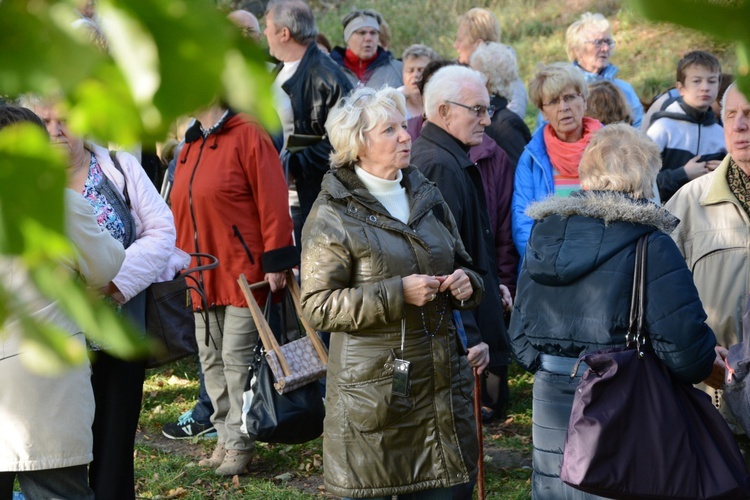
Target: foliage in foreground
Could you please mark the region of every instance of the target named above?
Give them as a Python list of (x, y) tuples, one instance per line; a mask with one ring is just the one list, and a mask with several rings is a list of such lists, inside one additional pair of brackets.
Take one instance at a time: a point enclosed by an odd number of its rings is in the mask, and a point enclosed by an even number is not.
[[(108, 53), (101, 53), (89, 42), (87, 34), (70, 26), (76, 18), (72, 1), (38, 0), (0, 0), (0, 96), (15, 97), (26, 92), (61, 99), (70, 129), (83, 136), (92, 137), (104, 144), (112, 142), (124, 145), (161, 140), (177, 117), (192, 113), (221, 96), (236, 109), (250, 111), (270, 127), (278, 122), (270, 94), (270, 79), (261, 49), (242, 38), (241, 34), (210, 1), (154, 0), (139, 2), (104, 0), (97, 2), (97, 9), (107, 22)], [(73, 250), (63, 242), (63, 190), (67, 182), (64, 160), (49, 147), (39, 133), (27, 127), (6, 127), (0, 136), (0, 254), (23, 257), (40, 292), (58, 302), (91, 339), (106, 333), (114, 354), (123, 357), (142, 355), (146, 347), (139, 334), (119, 320), (115, 313), (76, 283), (74, 277), (62, 272), (55, 262), (70, 256)], [(0, 285), (0, 323), (6, 319), (10, 310), (20, 316), (26, 334), (23, 360), (38, 369), (86, 362), (85, 352), (55, 326), (35, 323)]]
[[(277, 125), (263, 51), (246, 40), (218, 11), (214, 0), (152, 0), (137, 2), (102, 0), (96, 5), (108, 24), (109, 54), (100, 53), (88, 42), (85, 33), (71, 29), (73, 0), (0, 0), (0, 42), (5, 49), (0, 54), (0, 96), (13, 96), (28, 92), (62, 97), (71, 129), (80, 134), (125, 145), (140, 141), (149, 144), (162, 139), (173, 121), (179, 116), (191, 114), (220, 95), (235, 108), (251, 112), (265, 123)], [(632, 0), (635, 10), (620, 0), (565, 2), (563, 6), (557, 0), (486, 0), (482, 2), (428, 0), (406, 3), (393, 0), (311, 0), (321, 27), (337, 43), (341, 43), (340, 17), (353, 6), (379, 8), (391, 24), (396, 55), (411, 42), (432, 44), (444, 57), (453, 57), (452, 44), (457, 16), (474, 6), (488, 7), (498, 15), (504, 30), (504, 40), (516, 48), (522, 79), (528, 80), (536, 63), (564, 60), (564, 29), (584, 10), (600, 11), (614, 21), (620, 55), (614, 59), (644, 101), (672, 83), (671, 73), (679, 53), (695, 47), (716, 51), (724, 62), (735, 62), (724, 53), (735, 47), (740, 83), (747, 90), (750, 61), (750, 38), (745, 27), (750, 15), (750, 4), (729, 0), (672, 0), (660, 2)], [(22, 256), (41, 271), (32, 273), (40, 289), (53, 292), (56, 299), (69, 299), (62, 303), (70, 315), (86, 326), (87, 335), (105, 332), (116, 341), (117, 354), (130, 357), (144, 348), (132, 330), (121, 325), (113, 314), (49, 264), (66, 252), (59, 245), (53, 254), (46, 254), (63, 233), (61, 192), (66, 182), (59, 162), (46, 153), (34, 159), (14, 145), (39, 144), (37, 138), (7, 130), (0, 133), (0, 166), (3, 172), (21, 171), (25, 176), (0, 182), (0, 254)], [(82, 362), (85, 356), (73, 349), (60, 332), (25, 318), (25, 326), (39, 367)], [(638, 12), (659, 22), (670, 21), (711, 34), (715, 39), (673, 26), (643, 24)], [(5, 319), (12, 303), (0, 288), (0, 321)], [(31, 199), (35, 204), (31, 210), (21, 210)]]

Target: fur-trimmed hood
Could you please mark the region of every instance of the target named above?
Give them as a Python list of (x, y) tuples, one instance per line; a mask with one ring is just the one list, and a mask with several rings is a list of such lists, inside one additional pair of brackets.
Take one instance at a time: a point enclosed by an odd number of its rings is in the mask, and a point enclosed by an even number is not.
[(551, 215), (559, 215), (563, 217), (577, 215), (602, 219), (607, 224), (616, 221), (622, 221), (652, 226), (659, 230), (668, 234), (672, 232), (680, 221), (665, 209), (651, 202), (641, 199), (635, 199), (623, 193), (614, 191), (580, 191), (567, 198), (550, 197), (545, 200), (531, 204), (525, 213), (534, 220), (542, 219)]
[(666, 210), (648, 201), (634, 199), (624, 193), (608, 191), (580, 191), (567, 198), (552, 197), (531, 205), (525, 213), (535, 221), (526, 251), (525, 265), (532, 278), (538, 282), (550, 285), (557, 285), (569, 283), (587, 273), (628, 247), (633, 247), (640, 236), (658, 231), (668, 233), (674, 230), (679, 221)]

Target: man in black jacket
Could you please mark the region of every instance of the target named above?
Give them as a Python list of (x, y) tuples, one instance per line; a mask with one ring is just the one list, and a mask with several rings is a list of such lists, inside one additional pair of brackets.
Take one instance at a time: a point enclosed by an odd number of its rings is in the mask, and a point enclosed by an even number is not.
[(282, 62), (276, 67), (276, 85), (284, 92), (277, 92), (277, 107), (284, 129), (284, 146), (288, 153), (287, 164), (288, 172), (294, 179), (299, 200), (300, 211), (295, 218), (295, 234), (303, 224), (320, 189), (322, 177), (329, 168), (330, 143), (325, 136), (324, 126), (329, 112), (341, 98), (351, 91), (352, 85), (336, 63), (319, 50), (315, 42), (318, 31), (312, 11), (304, 1), (298, 0), (271, 1), (266, 12), (266, 27), (264, 33), (267, 38), (271, 55)]
[[(452, 64), (439, 70), (425, 84), (424, 104), (427, 121), (418, 139), (414, 141), (412, 149), (412, 162), (428, 178), (437, 184), (455, 219), (465, 247), (477, 271), (481, 272), (485, 288), (485, 294), (481, 304), (474, 310), (461, 312), (468, 343), (468, 360), (472, 366), (480, 366), (489, 356), (489, 378), (483, 379), (483, 416), (486, 423), (502, 416), (508, 401), (507, 368), (510, 362), (510, 348), (503, 317), (503, 304), (493, 240), (480, 172), (468, 153), (470, 148), (481, 143), (485, 127), (490, 124), (493, 111), (483, 77), (478, 71)], [(471, 490), (455, 488), (454, 498), (470, 498)], [(507, 294), (507, 301), (511, 300), (506, 287), (502, 294)]]
[(491, 113), (489, 96), (480, 73), (465, 67), (453, 65), (441, 69), (432, 76), (425, 86), (425, 112), (428, 120), (420, 136), (413, 144), (412, 161), (426, 177), (437, 183), (457, 222), (463, 242), (475, 266), (482, 271), (485, 284), (485, 298), (477, 309), (463, 316), (469, 347), (469, 361), (474, 365), (477, 358), (490, 355), (489, 373), (502, 372), (502, 380), (492, 395), (492, 409), (500, 416), (507, 401), (507, 387), (507, 366), (509, 362), (509, 346), (503, 320), (503, 305), (493, 240), (480, 172), (468, 155), (470, 147), (481, 143), (485, 126), (490, 125)]

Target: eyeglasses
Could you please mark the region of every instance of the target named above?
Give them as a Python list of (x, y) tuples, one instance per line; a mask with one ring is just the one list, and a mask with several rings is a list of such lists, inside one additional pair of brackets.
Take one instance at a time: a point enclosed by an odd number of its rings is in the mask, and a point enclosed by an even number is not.
[(543, 106), (548, 107), (555, 107), (559, 105), (561, 101), (569, 105), (570, 105), (583, 95), (580, 93), (573, 94), (566, 94), (560, 97), (560, 96), (556, 97), (547, 102), (542, 102)]
[(453, 104), (475, 112), (478, 118), (482, 118), (486, 112), (490, 119), (494, 116), (496, 109), (494, 106), (489, 106), (489, 107), (481, 105), (470, 106), (460, 103), (448, 100), (446, 100), (445, 103)]
[(605, 45), (612, 49), (614, 48), (616, 44), (615, 40), (608, 38), (602, 38), (604, 39), (587, 40), (583, 43), (593, 44), (597, 49), (603, 48)]

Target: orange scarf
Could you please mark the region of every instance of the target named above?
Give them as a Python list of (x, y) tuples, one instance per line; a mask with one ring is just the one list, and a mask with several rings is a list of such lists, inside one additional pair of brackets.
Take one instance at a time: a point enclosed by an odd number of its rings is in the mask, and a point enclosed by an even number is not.
[(544, 131), (544, 142), (553, 167), (566, 177), (579, 178), (578, 168), (584, 150), (589, 143), (594, 132), (604, 127), (598, 120), (588, 117), (583, 117), (583, 137), (578, 141), (571, 143), (562, 141), (558, 138), (550, 124), (546, 125)]

